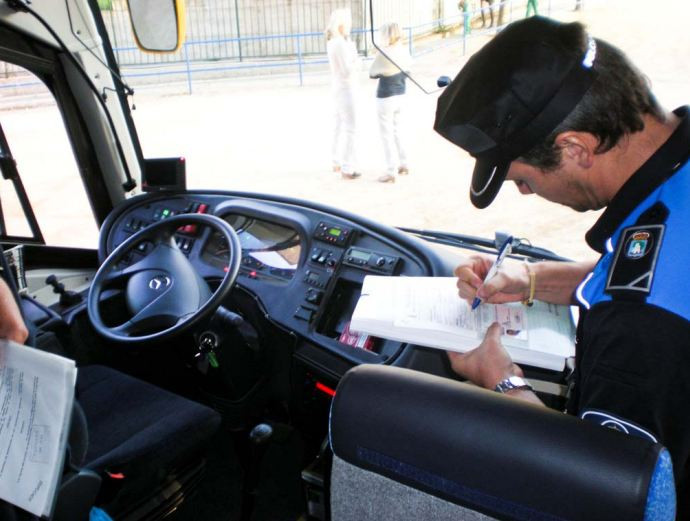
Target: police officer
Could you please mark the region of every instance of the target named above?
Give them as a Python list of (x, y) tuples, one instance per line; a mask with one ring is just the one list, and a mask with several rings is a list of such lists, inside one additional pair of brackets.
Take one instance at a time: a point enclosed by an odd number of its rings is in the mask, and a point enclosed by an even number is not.
[[(495, 277), (482, 283), (493, 259), (473, 256), (456, 268), (460, 296), (494, 303), (535, 299), (561, 304), (580, 303), (574, 388), (568, 402), (568, 411), (587, 420), (657, 441), (669, 448), (676, 478), (679, 520), (690, 517), (690, 246), (690, 121), (687, 107), (668, 112), (661, 108), (650, 91), (646, 81), (620, 50), (601, 40), (591, 38), (580, 23), (563, 24), (540, 16), (512, 23), (471, 58), (438, 101), (435, 129), (446, 138), (476, 158), (469, 198), (480, 209), (491, 204), (504, 181), (513, 181), (523, 195), (532, 193), (580, 211), (607, 208), (586, 236), (587, 243), (602, 255), (596, 264), (543, 262), (532, 265), (504, 264)], [(525, 400), (540, 402), (501, 344), (499, 327), (494, 323), (477, 349), (466, 354), (449, 353), (453, 370), (475, 383)]]

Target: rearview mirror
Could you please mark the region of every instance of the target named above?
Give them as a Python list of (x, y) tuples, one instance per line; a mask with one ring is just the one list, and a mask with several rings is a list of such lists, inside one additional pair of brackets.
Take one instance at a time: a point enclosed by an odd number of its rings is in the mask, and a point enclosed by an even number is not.
[(169, 53), (177, 51), (184, 43), (185, 31), (184, 0), (128, 0), (129, 13), (136, 42), (140, 49), (147, 52)]

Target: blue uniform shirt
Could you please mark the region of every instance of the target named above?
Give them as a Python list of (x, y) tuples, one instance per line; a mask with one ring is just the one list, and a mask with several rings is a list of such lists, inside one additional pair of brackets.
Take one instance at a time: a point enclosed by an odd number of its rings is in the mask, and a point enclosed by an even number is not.
[(675, 111), (682, 121), (670, 138), (621, 188), (587, 236), (588, 243), (603, 255), (594, 269), (577, 290), (576, 296), (581, 305), (573, 391), (568, 404), (568, 411), (587, 420), (663, 443), (671, 452), (676, 481), (679, 519), (690, 516), (690, 118), (687, 107)]

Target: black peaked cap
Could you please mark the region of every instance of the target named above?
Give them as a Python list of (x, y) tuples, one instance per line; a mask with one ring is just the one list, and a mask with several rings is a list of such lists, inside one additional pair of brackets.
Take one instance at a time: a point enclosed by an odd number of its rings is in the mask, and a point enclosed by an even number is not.
[(573, 44), (573, 39), (582, 34), (578, 24), (565, 24), (545, 17), (535, 16), (509, 25), (472, 56), (438, 100), (434, 129), (447, 139), (469, 152), (476, 160), (470, 191), (470, 199), (477, 208), (484, 208), (492, 202), (506, 177), (511, 162), (530, 150), (553, 131), (567, 116), (585, 94), (594, 80), (595, 74), (591, 67), (596, 55), (596, 44), (592, 38)]

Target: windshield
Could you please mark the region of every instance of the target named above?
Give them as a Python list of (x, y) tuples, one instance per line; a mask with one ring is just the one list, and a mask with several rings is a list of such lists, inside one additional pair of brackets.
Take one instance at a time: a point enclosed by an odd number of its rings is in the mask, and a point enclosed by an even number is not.
[[(376, 101), (377, 82), (368, 75), (375, 53), (367, 36), (368, 19), (361, 2), (351, 2), (352, 36), (361, 59), (353, 83), (355, 90), (357, 169), (363, 176), (349, 180), (333, 170), (332, 154), (334, 95), (326, 53), (325, 28), (331, 11), (344, 2), (321, 2), (317, 8), (290, 11), (288, 3), (276, 1), (264, 9), (256, 9), (247, 2), (232, 3), (218, 0), (216, 9), (209, 9), (209, 2), (187, 2), (187, 42), (178, 53), (154, 57), (135, 51), (118, 2), (101, 2), (105, 23), (126, 81), (135, 89), (133, 115), (145, 157), (186, 157), (187, 187), (272, 193), (306, 199), (339, 207), (389, 225), (490, 237), (503, 230), (569, 258), (584, 259), (595, 257), (582, 238), (601, 212), (578, 213), (532, 196), (521, 196), (513, 185), (505, 186), (493, 204), (485, 210), (476, 210), (469, 201), (468, 190), (473, 161), (465, 152), (441, 138), (432, 129), (438, 92), (427, 95), (408, 81), (400, 113), (400, 134), (405, 146), (409, 176), (394, 175), (395, 182), (378, 182), (387, 169)], [(647, 74), (661, 103), (669, 109), (686, 103), (689, 77), (685, 54), (690, 45), (685, 23), (690, 7), (679, 0), (664, 3), (663, 21), (650, 20), (649, 5), (641, 0), (539, 1), (538, 12), (564, 21), (582, 20), (594, 35), (616, 44)], [(454, 76), (472, 53), (491, 38), (501, 15), (498, 5), (479, 2), (375, 2), (375, 26), (394, 20), (402, 27), (403, 45), (411, 51), (410, 74), (428, 90), (433, 90), (438, 75)], [(525, 2), (506, 2), (502, 16), (504, 22), (525, 17)], [(49, 139), (50, 128), (34, 128), (37, 143)]]
[(20, 238), (24, 240), (35, 238), (35, 232), (30, 228), (31, 215), (26, 213), (33, 211), (44, 240), (48, 244), (81, 247), (94, 247), (97, 241), (98, 229), (79, 175), (79, 171), (61, 115), (53, 96), (40, 79), (23, 68), (0, 61), (0, 70), (4, 71), (4, 77), (0, 83), (0, 129), (7, 141), (8, 148), (5, 152), (12, 158), (30, 206), (22, 205), (22, 200), (16, 184), (7, 179), (8, 173), (4, 164), (2, 173), (5, 178), (0, 178), (0, 198), (3, 221), (3, 233), (7, 236)]

